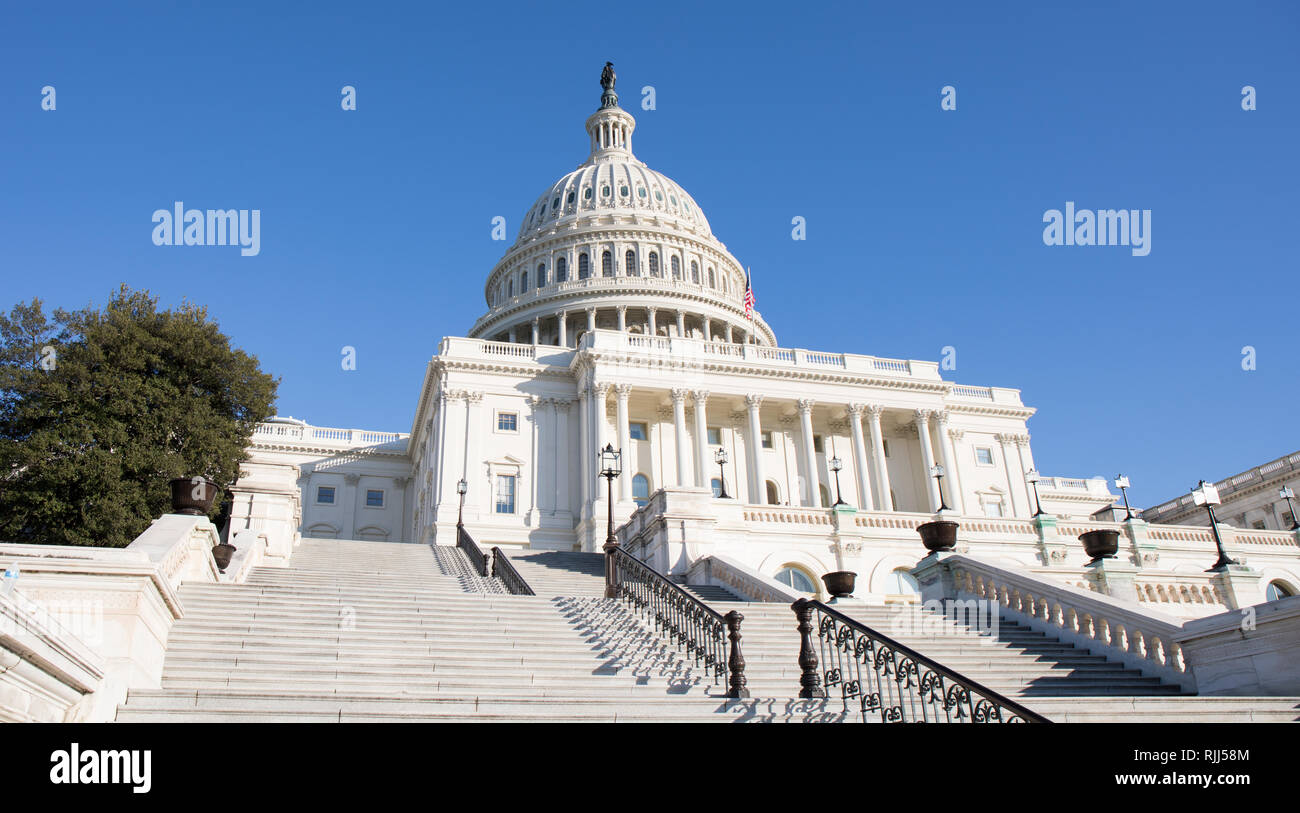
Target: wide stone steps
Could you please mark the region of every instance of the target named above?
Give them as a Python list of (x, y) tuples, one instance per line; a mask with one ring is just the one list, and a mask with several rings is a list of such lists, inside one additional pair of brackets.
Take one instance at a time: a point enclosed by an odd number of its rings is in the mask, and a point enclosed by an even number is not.
[(526, 550), (507, 554), (519, 574), (540, 597), (568, 596), (604, 597), (605, 573), (604, 554), (575, 552)]

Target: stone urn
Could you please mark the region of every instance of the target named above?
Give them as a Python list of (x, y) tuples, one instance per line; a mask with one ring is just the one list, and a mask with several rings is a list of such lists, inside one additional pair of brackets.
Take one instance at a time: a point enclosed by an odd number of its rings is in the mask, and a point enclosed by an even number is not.
[(1110, 529), (1088, 531), (1080, 535), (1079, 539), (1083, 546), (1086, 554), (1091, 558), (1090, 564), (1097, 562), (1105, 558), (1114, 558), (1118, 551), (1118, 543), (1119, 531)]
[(938, 520), (918, 525), (917, 530), (926, 549), (932, 553), (936, 552), (953, 550), (956, 546), (959, 523), (948, 520)]
[(850, 571), (836, 571), (825, 574), (821, 577), (828, 593), (834, 598), (850, 598), (855, 588), (856, 572)]
[(216, 483), (205, 477), (184, 477), (170, 480), (172, 513), (196, 516), (205, 516), (210, 510), (219, 490)]
[(231, 560), (233, 553), (238, 549), (234, 545), (224, 542), (215, 545), (212, 549), (212, 554), (220, 572), (224, 573)]

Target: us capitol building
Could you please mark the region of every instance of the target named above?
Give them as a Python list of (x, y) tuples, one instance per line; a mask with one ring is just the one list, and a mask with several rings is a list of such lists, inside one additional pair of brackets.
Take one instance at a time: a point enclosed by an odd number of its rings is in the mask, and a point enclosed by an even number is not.
[[(427, 366), (409, 434), (319, 427), (288, 417), (260, 424), (236, 492), (232, 527), (266, 531), (272, 550), (288, 551), (302, 537), (455, 544), (462, 479), (464, 524), (483, 547), (599, 551), (605, 537), (606, 481), (599, 477), (598, 451), (608, 444), (623, 452), (623, 473), (612, 485), (619, 539), (663, 571), (685, 579), (703, 578), (700, 562), (726, 563), (728, 570), (824, 596), (820, 575), (840, 569), (858, 573), (857, 595), (874, 600), (911, 596), (917, 587), (909, 572), (923, 553), (914, 528), (941, 513), (962, 522), (962, 549), (1060, 576), (1066, 583), (1097, 590), (1076, 537), (1097, 524), (1089, 517), (1117, 500), (1102, 478), (1037, 477), (1027, 421), (1034, 413), (1015, 389), (945, 381), (938, 363), (782, 347), (772, 326), (747, 306), (747, 270), (712, 232), (703, 210), (682, 186), (638, 160), (633, 152), (634, 117), (619, 106), (611, 68), (606, 68), (599, 108), (586, 119), (587, 160), (549, 185), (525, 211), (517, 238), (484, 280), (485, 311), (463, 337), (445, 337)], [(1202, 616), (1231, 604), (1232, 584), (1217, 584), (1203, 571), (1214, 550), (1205, 529), (1176, 533), (1134, 520), (1121, 523), (1140, 599), (1182, 616)], [(1293, 534), (1252, 549), (1251, 597), (1275, 582), (1289, 596), (1300, 582)], [(1231, 544), (1249, 544), (1243, 532)]]

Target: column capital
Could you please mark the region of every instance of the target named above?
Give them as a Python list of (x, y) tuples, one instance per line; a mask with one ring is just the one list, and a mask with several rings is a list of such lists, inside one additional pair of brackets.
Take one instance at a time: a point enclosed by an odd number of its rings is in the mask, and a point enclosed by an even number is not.
[(593, 395), (598, 398), (604, 399), (611, 388), (611, 384), (607, 382), (592, 382), (591, 389)]
[(616, 308), (617, 312), (622, 313), (626, 313), (628, 305), (617, 305)]
[(795, 403), (800, 415), (810, 414), (815, 403), (815, 399), (798, 399)]
[(944, 428), (948, 422), (950, 417), (950, 412), (946, 409), (934, 410), (934, 416), (940, 428)]
[(872, 404), (868, 404), (863, 406), (866, 413), (873, 421), (878, 422), (884, 410), (883, 405)]
[(849, 417), (856, 419), (860, 419), (867, 408), (866, 405), (859, 403), (850, 403), (845, 406)]
[(745, 396), (746, 405), (750, 409), (758, 409), (765, 398), (762, 394), (749, 394)]
[(670, 396), (674, 404), (681, 403), (685, 401), (689, 391), (684, 388), (674, 388), (670, 390)]
[(1009, 433), (997, 433), (994, 437), (1001, 445), (1006, 446), (1014, 445), (1015, 441), (1016, 435)]
[(407, 477), (400, 476), (392, 478), (394, 485), (398, 488), (405, 488), (408, 483), (409, 483), (411, 478)]
[(344, 474), (344, 478), (347, 485), (355, 486), (359, 483), (360, 475), (352, 473)]
[(567, 413), (572, 403), (571, 399), (555, 398), (550, 400), (550, 402), (557, 411)]
[(483, 391), (468, 391), (464, 393), (465, 400), (471, 405), (480, 403), (484, 400), (485, 394)]
[(614, 386), (616, 397), (620, 400), (627, 400), (632, 390), (632, 384), (621, 383)]
[(1021, 447), (1027, 447), (1030, 442), (1030, 435), (1026, 433), (1027, 434), (1016, 434), (1013, 441), (1016, 446)]
[(927, 421), (935, 412), (935, 410), (921, 408), (915, 410), (914, 414), (918, 422), (922, 422)]
[(948, 436), (955, 441), (963, 438), (965, 430), (954, 428), (948, 428)]
[(706, 402), (710, 394), (708, 390), (695, 390), (691, 391), (692, 399), (698, 403)]

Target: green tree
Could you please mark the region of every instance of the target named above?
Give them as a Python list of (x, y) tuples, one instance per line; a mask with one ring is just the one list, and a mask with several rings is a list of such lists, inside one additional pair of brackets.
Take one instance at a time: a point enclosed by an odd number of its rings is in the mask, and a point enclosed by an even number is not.
[(278, 380), (261, 371), (256, 358), (234, 348), (202, 307), (186, 303), (176, 310), (158, 310), (156, 298), (123, 285), (102, 310), (57, 311), (47, 318), (39, 300), (15, 306), (8, 316), (0, 312), (0, 541), (123, 547), (170, 508), (169, 478), (205, 475), (224, 488), (235, 480), (256, 423), (272, 414)]

